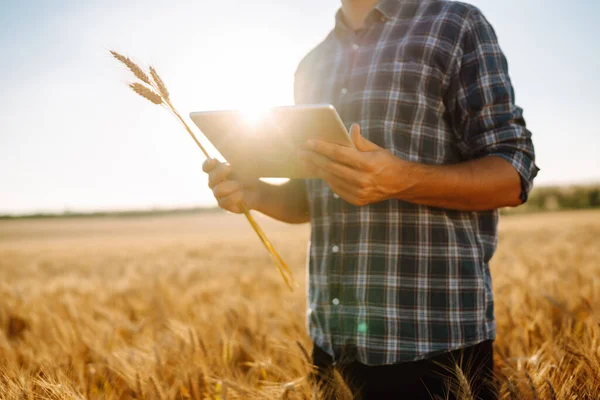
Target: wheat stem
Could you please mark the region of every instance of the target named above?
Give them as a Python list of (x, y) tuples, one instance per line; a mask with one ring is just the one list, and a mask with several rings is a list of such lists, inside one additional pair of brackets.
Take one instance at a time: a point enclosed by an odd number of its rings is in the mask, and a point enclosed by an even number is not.
[(183, 125), (188, 133), (192, 138), (199, 148), (202, 151), (206, 158), (210, 158), (210, 156), (206, 150), (199, 141), (193, 132), (185, 121), (177, 111), (170, 103), (171, 102), (167, 102), (167, 104), (170, 109), (176, 117)]
[[(255, 231), (271, 255), (274, 262), (286, 284), (290, 289), (293, 292), (293, 288), (296, 284), (294, 280), (292, 272), (277, 252), (249, 211), (244, 203), (241, 204), (244, 214)], [(291, 283), (294, 282), (294, 285)]]

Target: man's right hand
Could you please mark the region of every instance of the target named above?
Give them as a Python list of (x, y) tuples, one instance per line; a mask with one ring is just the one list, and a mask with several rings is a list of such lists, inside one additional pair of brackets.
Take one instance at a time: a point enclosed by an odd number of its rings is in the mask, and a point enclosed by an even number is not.
[(257, 179), (249, 182), (236, 179), (232, 174), (232, 170), (230, 165), (222, 163), (215, 159), (207, 159), (203, 165), (203, 171), (208, 174), (208, 185), (211, 189), (218, 203), (221, 208), (234, 213), (243, 213), (242, 201), (249, 210), (258, 208), (260, 200), (260, 181)]

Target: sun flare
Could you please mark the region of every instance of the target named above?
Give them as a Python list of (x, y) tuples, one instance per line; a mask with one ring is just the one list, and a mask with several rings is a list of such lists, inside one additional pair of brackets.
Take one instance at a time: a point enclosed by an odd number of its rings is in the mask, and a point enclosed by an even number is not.
[(240, 109), (242, 118), (245, 122), (251, 125), (256, 125), (263, 120), (268, 111), (268, 107), (248, 106)]

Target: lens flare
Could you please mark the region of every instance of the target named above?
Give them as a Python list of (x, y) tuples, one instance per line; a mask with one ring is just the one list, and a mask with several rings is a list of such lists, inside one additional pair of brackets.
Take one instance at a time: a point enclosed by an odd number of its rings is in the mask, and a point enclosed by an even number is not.
[(240, 110), (243, 120), (247, 123), (252, 125), (256, 125), (263, 121), (267, 113), (268, 108), (262, 107), (246, 107)]

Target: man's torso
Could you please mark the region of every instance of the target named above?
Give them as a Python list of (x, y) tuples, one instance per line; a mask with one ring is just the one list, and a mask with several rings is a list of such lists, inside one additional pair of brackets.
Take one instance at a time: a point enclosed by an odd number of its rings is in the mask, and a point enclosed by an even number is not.
[[(366, 364), (387, 364), (424, 358), (436, 353), (475, 344), (495, 337), (492, 291), (488, 263), (496, 247), (497, 212), (463, 212), (439, 209), (393, 200), (361, 207), (354, 206), (337, 197), (322, 180), (308, 180), (307, 184), (312, 226), (309, 265), (309, 330), (316, 344), (331, 354), (354, 353), (357, 360)], [(426, 164), (449, 164), (468, 160), (468, 151), (449, 123), (444, 102), (464, 20), (471, 8), (463, 4), (440, 1), (386, 0), (370, 15), (365, 29), (355, 35), (338, 24), (335, 31), (303, 60), (296, 75), (296, 99), (298, 103), (332, 103), (348, 127), (353, 123), (360, 124), (365, 137), (403, 159)]]

